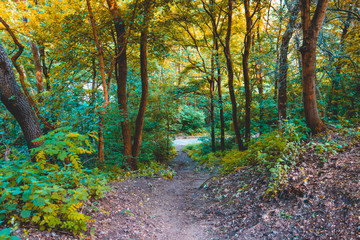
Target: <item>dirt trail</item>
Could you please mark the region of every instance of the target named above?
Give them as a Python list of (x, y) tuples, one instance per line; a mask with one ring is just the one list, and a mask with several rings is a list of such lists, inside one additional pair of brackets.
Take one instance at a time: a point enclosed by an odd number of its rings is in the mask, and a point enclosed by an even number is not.
[(169, 164), (177, 173), (172, 181), (161, 178), (141, 178), (115, 182), (111, 183), (112, 190), (102, 199), (89, 201), (83, 206), (82, 210), (85, 214), (90, 215), (93, 222), (89, 223), (85, 238), (70, 235), (65, 232), (55, 232), (39, 231), (35, 229), (29, 229), (26, 236), (22, 230), (22, 239), (31, 240), (62, 240), (66, 239), (71, 240), (77, 239), (98, 240), (147, 240), (151, 239), (162, 240), (201, 240), (222, 239), (217, 231), (215, 226), (219, 226), (219, 220), (213, 215), (207, 214), (204, 209), (207, 203), (205, 196), (204, 190), (199, 188), (211, 176), (205, 172), (197, 171), (195, 162), (190, 159), (186, 153), (182, 152), (183, 147), (188, 144), (196, 143), (197, 139), (178, 139), (174, 142), (177, 148), (178, 154)]
[(188, 157), (186, 153), (182, 152), (182, 146), (177, 145), (178, 156), (169, 163), (176, 170), (177, 174), (174, 179), (166, 184), (158, 184), (154, 193), (154, 197), (150, 210), (152, 214), (162, 222), (161, 230), (161, 234), (158, 235), (159, 239), (185, 239), (183, 240), (190, 239), (213, 239), (210, 223), (211, 224), (201, 210), (204, 203), (202, 194), (199, 190), (200, 186), (210, 177), (209, 175), (201, 172), (195, 173), (195, 163)]
[(192, 143), (194, 139), (182, 139), (175, 143), (184, 145), (177, 145), (178, 155), (169, 164), (177, 173), (172, 181), (159, 178), (133, 179), (123, 182), (118, 182), (113, 184), (114, 191), (109, 194), (106, 198), (99, 202), (98, 208), (104, 210), (99, 212), (95, 212), (92, 218), (96, 220), (92, 227), (93, 231), (92, 235), (96, 239), (148, 239), (171, 240), (202, 240), (219, 239), (218, 235), (215, 231), (215, 220), (213, 216), (207, 215), (203, 209), (205, 202), (203, 193), (200, 187), (204, 182), (212, 176), (208, 174), (200, 171), (196, 171), (196, 164), (182, 150), (185, 144)]

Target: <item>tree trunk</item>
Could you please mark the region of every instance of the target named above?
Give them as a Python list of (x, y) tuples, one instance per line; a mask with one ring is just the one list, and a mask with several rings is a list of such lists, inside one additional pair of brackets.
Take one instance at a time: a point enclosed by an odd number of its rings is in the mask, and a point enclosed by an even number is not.
[(141, 74), (142, 92), (140, 104), (138, 114), (136, 119), (135, 126), (134, 142), (132, 148), (132, 164), (131, 169), (137, 169), (137, 163), (141, 147), (142, 141), (142, 132), (144, 124), (145, 115), (148, 98), (148, 79), (147, 56), (147, 46), (148, 32), (149, 32), (148, 28), (148, 24), (150, 19), (149, 15), (151, 10), (152, 0), (147, 0), (145, 9), (144, 28), (141, 32), (140, 43), (140, 60)]
[(243, 74), (244, 78), (245, 96), (245, 101), (246, 99), (245, 106), (245, 141), (247, 144), (250, 140), (250, 138), (251, 132), (250, 134), (251, 118), (251, 90), (248, 63), (251, 45), (252, 37), (251, 33), (252, 29), (252, 20), (250, 15), (250, 11), (249, 0), (244, 0), (244, 4), (246, 21), (246, 30), (247, 28), (246, 35), (244, 41), (244, 53), (242, 54), (243, 58)]
[(20, 67), (20, 65), (16, 62), (22, 53), (24, 48), (24, 46), (19, 42), (14, 33), (10, 28), (8, 24), (0, 17), (0, 21), (5, 27), (8, 32), (12, 38), (15, 44), (16, 45), (17, 45), (19, 49), (15, 55), (11, 58), (11, 61), (19, 74), (19, 79), (23, 90), (28, 102), (32, 106), (34, 110), (36, 115), (40, 120), (47, 128), (52, 130), (56, 128), (56, 127), (47, 121), (41, 114), (35, 102), (27, 89), (25, 82), (25, 73), (24, 69)]
[(240, 131), (237, 119), (237, 105), (234, 90), (233, 82), (234, 78), (233, 65), (230, 50), (230, 42), (232, 23), (232, 13), (233, 9), (232, 4), (232, 0), (228, 0), (228, 21), (227, 32), (225, 42), (224, 54), (226, 59), (227, 64), (228, 80), (228, 85), (232, 108), (232, 118), (234, 130), (235, 131), (236, 143), (238, 145), (238, 149), (241, 150), (243, 149), (243, 143), (241, 138)]
[(31, 48), (34, 62), (36, 78), (37, 93), (40, 94), (43, 90), (43, 77), (42, 72), (41, 61), (37, 45), (33, 42), (30, 42), (29, 44)]
[[(211, 80), (209, 81), (209, 85), (210, 103), (210, 116), (211, 134), (211, 142), (212, 152), (214, 152), (216, 151), (215, 138), (215, 129), (214, 110), (214, 72), (213, 70), (212, 73)], [(212, 62), (212, 67), (214, 71), (214, 66), (214, 65)]]
[(42, 136), (42, 132), (34, 111), (21, 90), (16, 81), (15, 76), (8, 57), (1, 43), (0, 44), (0, 98), (2, 102), (5, 106), (15, 118), (19, 124), (21, 128), (25, 138), (27, 145), (29, 149), (39, 146), (39, 143), (34, 143), (31, 141)]
[(106, 81), (104, 56), (103, 49), (98, 37), (97, 29), (92, 10), (90, 2), (90, 0), (87, 0), (87, 4), (91, 23), (93, 31), (93, 34), (95, 42), (99, 57), (100, 66), (100, 70), (103, 88), (104, 98), (104, 103), (100, 112), (99, 130), (98, 135), (99, 140), (98, 143), (98, 155), (99, 165), (101, 166), (105, 164), (104, 151), (104, 135), (103, 133), (106, 110), (107, 106), (109, 102), (109, 94)]
[(220, 119), (221, 145), (221, 150), (224, 151), (225, 149), (225, 123), (223, 106), (222, 91), (222, 81), (220, 64), (219, 59), (219, 46), (218, 41), (216, 36), (215, 39), (215, 49), (216, 53), (215, 56), (216, 60), (217, 76), (218, 93), (219, 101), (220, 115)]
[(316, 82), (316, 45), (318, 37), (325, 15), (329, 0), (319, 0), (313, 17), (314, 18), (310, 19), (310, 0), (300, 0), (301, 15), (303, 34), (303, 44), (300, 50), (302, 57), (302, 73), (303, 95), (303, 100), (305, 116), (307, 125), (311, 130), (313, 134), (321, 132), (325, 129), (324, 124), (319, 116), (316, 99), (316, 90), (315, 86)]
[[(256, 74), (257, 84), (259, 95), (259, 118), (260, 122), (259, 133), (261, 136), (263, 132), (264, 114), (264, 107), (263, 98), (264, 100), (263, 93), (263, 77), (262, 66), (263, 64), (259, 59), (256, 64)], [(259, 53), (262, 54), (262, 48), (260, 34), (260, 29), (259, 31), (260, 26), (258, 25), (257, 31), (258, 49)]]
[(295, 0), (296, 1), (293, 7), (288, 6), (289, 10), (288, 9), (289, 15), (289, 21), (281, 42), (280, 52), (279, 71), (278, 78), (279, 76), (278, 82), (279, 86), (278, 101), (278, 126), (281, 130), (282, 121), (287, 118), (287, 82), (288, 60), (287, 56), (288, 54), (289, 44), (292, 36), (295, 29), (295, 25), (298, 14), (300, 10), (299, 3)]
[[(50, 67), (48, 68), (46, 64), (46, 63), (45, 46), (41, 46), (39, 50), (40, 54), (40, 58), (42, 62), (42, 70), (43, 76), (45, 80), (45, 85), (46, 91), (50, 91), (49, 73)], [(51, 67), (51, 62), (50, 65)]]
[(123, 140), (124, 148), (124, 159), (128, 166), (128, 167), (132, 169), (133, 166), (132, 161), (132, 147), (131, 134), (129, 120), (129, 115), (127, 103), (127, 50), (126, 27), (124, 21), (122, 20), (120, 11), (117, 5), (116, 0), (107, 0), (107, 3), (114, 22), (117, 39), (117, 46), (116, 53), (118, 56), (116, 60), (117, 67), (118, 73), (116, 81), (117, 81), (117, 89), (118, 103), (121, 116), (122, 120), (121, 124)]

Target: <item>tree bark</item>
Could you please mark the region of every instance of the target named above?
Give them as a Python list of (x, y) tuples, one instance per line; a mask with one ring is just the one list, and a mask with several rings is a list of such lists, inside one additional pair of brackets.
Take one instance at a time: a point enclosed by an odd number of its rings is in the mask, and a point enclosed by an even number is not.
[(244, 41), (244, 53), (242, 54), (243, 58), (242, 60), (243, 64), (244, 88), (245, 86), (245, 101), (246, 99), (245, 106), (245, 141), (247, 144), (250, 140), (251, 131), (250, 133), (251, 119), (251, 90), (249, 72), (248, 62), (250, 53), (252, 37), (252, 19), (250, 13), (250, 11), (249, 0), (244, 0), (244, 5), (246, 21), (246, 35)]
[(40, 58), (42, 63), (42, 70), (43, 76), (45, 80), (45, 87), (46, 91), (50, 91), (51, 86), (50, 88), (49, 76), (49, 72), (51, 64), (51, 62), (49, 68), (48, 67), (46, 64), (45, 46), (41, 46), (39, 50), (40, 54)]
[(122, 19), (120, 11), (117, 5), (116, 0), (107, 0), (107, 3), (114, 22), (117, 39), (117, 45), (116, 54), (119, 54), (116, 60), (117, 68), (118, 72), (116, 82), (117, 80), (117, 89), (118, 103), (121, 116), (122, 120), (121, 125), (123, 139), (124, 149), (124, 159), (128, 166), (131, 170), (133, 166), (132, 161), (132, 147), (131, 134), (129, 120), (129, 115), (127, 101), (127, 49), (126, 28), (125, 24)]
[(216, 36), (214, 40), (215, 42), (215, 49), (216, 53), (215, 54), (216, 61), (217, 75), (218, 95), (219, 99), (220, 119), (221, 145), (221, 150), (224, 151), (225, 149), (225, 122), (223, 105), (222, 92), (222, 81), (220, 64), (219, 57), (219, 46), (217, 37)]
[(234, 90), (233, 82), (234, 78), (233, 65), (230, 50), (230, 41), (232, 25), (232, 10), (233, 12), (232, 0), (228, 0), (228, 23), (226, 36), (225, 43), (224, 53), (226, 60), (227, 63), (228, 81), (229, 92), (231, 101), (232, 109), (232, 118), (234, 130), (235, 131), (236, 143), (238, 147), (239, 150), (243, 150), (243, 142), (240, 133), (240, 131), (237, 119), (237, 105)]
[[(259, 95), (259, 118), (260, 122), (259, 133), (261, 136), (263, 132), (264, 114), (264, 105), (263, 101), (264, 99), (263, 94), (264, 90), (263, 85), (263, 72), (262, 70), (263, 64), (259, 59), (256, 64), (256, 74), (257, 84)], [(262, 53), (262, 46), (260, 34), (260, 29), (259, 31), (260, 26), (258, 24), (257, 30), (258, 50), (261, 55)]]
[(34, 110), (36, 115), (40, 120), (47, 128), (52, 130), (56, 128), (57, 127), (53, 125), (46, 120), (41, 114), (35, 102), (27, 89), (25, 82), (25, 73), (24, 71), (16, 61), (19, 58), (23, 51), (24, 47), (18, 40), (14, 33), (10, 28), (8, 24), (0, 17), (0, 21), (5, 27), (8, 33), (9, 33), (13, 40), (15, 44), (19, 49), (16, 54), (12, 56), (11, 61), (13, 64), (19, 75), (19, 79), (23, 90), (28, 102), (32, 106)]
[(104, 54), (103, 51), (102, 46), (98, 37), (97, 29), (92, 10), (90, 2), (90, 0), (87, 0), (87, 5), (88, 9), (94, 37), (95, 42), (99, 57), (101, 78), (102, 79), (102, 83), (104, 98), (104, 103), (100, 112), (99, 130), (98, 135), (99, 140), (98, 143), (98, 155), (99, 165), (101, 166), (105, 164), (104, 151), (104, 125), (106, 110), (107, 106), (109, 102), (109, 94), (106, 81), (105, 70)]
[(15, 76), (8, 57), (1, 43), (0, 44), (0, 98), (2, 102), (5, 106), (15, 118), (19, 124), (21, 128), (25, 138), (27, 145), (29, 149), (39, 146), (39, 143), (32, 143), (33, 140), (42, 136), (42, 132), (34, 111), (21, 90), (16, 81)]
[(145, 8), (144, 28), (141, 32), (140, 43), (140, 59), (142, 91), (141, 99), (138, 113), (135, 124), (135, 129), (134, 140), (132, 148), (132, 169), (137, 169), (137, 163), (141, 147), (142, 141), (142, 132), (144, 124), (145, 115), (148, 98), (148, 84), (147, 51), (147, 42), (149, 30), (149, 24), (152, 0), (147, 0)]
[(300, 8), (298, 0), (295, 0), (294, 6), (288, 6), (289, 20), (287, 27), (281, 41), (280, 54), (278, 81), (279, 86), (278, 101), (278, 126), (281, 130), (282, 121), (287, 118), (287, 81), (288, 61), (288, 57), (287, 59), (288, 54), (289, 44), (295, 29), (295, 25), (296, 21)]
[(211, 135), (211, 142), (212, 152), (215, 152), (216, 150), (215, 137), (215, 129), (214, 110), (214, 64), (212, 60), (212, 74), (210, 82), (209, 80), (209, 85), (210, 103), (210, 117)]
[(310, 19), (310, 10), (311, 0), (300, 0), (301, 18), (303, 33), (303, 44), (300, 50), (302, 57), (302, 73), (303, 95), (303, 100), (305, 116), (307, 125), (311, 130), (314, 135), (325, 130), (324, 124), (319, 116), (316, 99), (316, 86), (315, 88), (316, 80), (316, 45), (318, 37), (326, 12), (329, 0), (319, 0), (313, 17), (314, 18)]

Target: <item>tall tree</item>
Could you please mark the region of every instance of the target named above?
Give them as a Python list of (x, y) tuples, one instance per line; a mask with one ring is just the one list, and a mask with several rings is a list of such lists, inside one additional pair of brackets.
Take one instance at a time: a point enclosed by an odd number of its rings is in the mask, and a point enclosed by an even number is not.
[(294, 0), (294, 2), (291, 6), (290, 4), (287, 5), (289, 18), (287, 26), (285, 31), (282, 37), (280, 51), (279, 67), (278, 80), (277, 79), (279, 91), (278, 96), (278, 120), (279, 128), (281, 128), (281, 123), (287, 116), (287, 84), (288, 62), (288, 56), (289, 44), (295, 29), (295, 25), (299, 11), (300, 11), (300, 6), (298, 0)]
[(232, 120), (236, 138), (236, 142), (239, 150), (243, 150), (243, 142), (240, 133), (240, 131), (237, 119), (237, 105), (234, 90), (234, 75), (233, 64), (230, 49), (230, 42), (232, 27), (233, 4), (232, 0), (228, 0), (228, 7), (227, 16), (228, 20), (227, 31), (225, 41), (224, 53), (226, 60), (227, 64), (228, 80), (228, 85), (231, 102), (232, 108)]
[(129, 115), (127, 100), (127, 74), (128, 70), (127, 63), (127, 34), (125, 22), (122, 18), (120, 10), (117, 4), (116, 0), (107, 0), (108, 7), (114, 22), (115, 29), (116, 35), (116, 58), (117, 72), (116, 76), (117, 88), (118, 103), (120, 112), (122, 119), (121, 125), (124, 148), (124, 158), (130, 168), (134, 170), (138, 167), (132, 163), (132, 146), (130, 126)]
[(324, 124), (319, 116), (316, 99), (316, 46), (318, 38), (326, 12), (329, 0), (319, 0), (317, 3), (316, 10), (311, 20), (310, 14), (311, 0), (300, 0), (301, 19), (303, 34), (303, 43), (300, 49), (302, 57), (302, 74), (303, 96), (304, 111), (307, 125), (314, 134), (321, 132), (325, 129)]
[(11, 58), (11, 61), (17, 71), (19, 75), (19, 80), (23, 91), (27, 99), (27, 100), (34, 110), (36, 115), (40, 120), (48, 129), (52, 130), (56, 128), (56, 126), (50, 123), (46, 118), (42, 116), (38, 108), (36, 103), (32, 97), (27, 89), (25, 81), (26, 76), (25, 71), (22, 66), (21, 66), (17, 63), (17, 59), (19, 58), (22, 53), (24, 49), (24, 47), (19, 41), (15, 35), (13, 31), (3, 18), (0, 17), (0, 21), (4, 26), (7, 31), (13, 40), (15, 44), (19, 49), (17, 53)]
[[(253, 19), (254, 15), (259, 11), (260, 7), (260, 1), (257, 1), (251, 14), (250, 7), (250, 0), (244, 0), (244, 5), (246, 24), (246, 32), (244, 40), (244, 51), (242, 54), (243, 76), (244, 76), (245, 98), (245, 142), (249, 143), (251, 134), (251, 107), (252, 93), (249, 72), (249, 62), (250, 52), (252, 41), (253, 29), (255, 25)], [(259, 17), (261, 16), (259, 13)]]
[(132, 164), (133, 168), (137, 166), (137, 162), (139, 155), (142, 142), (142, 134), (144, 123), (147, 102), (148, 100), (148, 79), (147, 46), (148, 41), (149, 27), (150, 15), (152, 7), (152, 0), (146, 0), (144, 6), (144, 14), (145, 16), (143, 22), (143, 29), (141, 30), (140, 43), (140, 66), (142, 89), (142, 93), (138, 113), (135, 124), (134, 142), (132, 148)]
[(243, 74), (244, 78), (245, 96), (245, 142), (249, 142), (250, 140), (250, 134), (251, 114), (251, 91), (248, 61), (249, 61), (250, 50), (251, 46), (252, 38), (252, 30), (253, 26), (252, 15), (250, 12), (250, 0), (244, 0), (244, 5), (246, 24), (246, 32), (244, 42), (244, 51), (242, 55)]
[(94, 37), (95, 42), (98, 53), (100, 65), (100, 71), (102, 82), (104, 101), (102, 108), (100, 111), (99, 131), (98, 134), (99, 139), (98, 146), (98, 158), (100, 165), (101, 165), (105, 164), (104, 153), (104, 125), (106, 110), (107, 107), (109, 102), (109, 95), (108, 86), (106, 82), (104, 56), (102, 44), (99, 39), (93, 13), (91, 6), (90, 0), (86, 0), (88, 9)]

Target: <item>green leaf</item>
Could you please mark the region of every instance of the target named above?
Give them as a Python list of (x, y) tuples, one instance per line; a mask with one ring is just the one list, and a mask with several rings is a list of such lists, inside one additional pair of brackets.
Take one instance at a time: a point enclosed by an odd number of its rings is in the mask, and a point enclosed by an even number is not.
[(16, 236), (12, 236), (11, 235), (10, 240), (20, 240), (22, 239)]
[(53, 209), (50, 207), (48, 206), (44, 208), (43, 211), (47, 213), (49, 213), (53, 212)]
[(269, 171), (273, 173), (277, 171), (276, 170), (275, 168), (270, 168)]
[(20, 214), (22, 216), (20, 217), (26, 218), (30, 217), (31, 213), (31, 211), (29, 210), (22, 210)]
[(38, 223), (40, 221), (40, 217), (37, 215), (36, 215), (32, 217), (32, 221), (36, 223)]
[(22, 174), (20, 177), (16, 179), (16, 181), (18, 184), (22, 181), (23, 177)]
[(22, 198), (23, 201), (28, 201), (29, 200), (32, 193), (32, 191), (33, 190), (29, 189), (25, 191), (24, 192)]
[(41, 198), (38, 198), (34, 199), (33, 203), (35, 206), (39, 206), (40, 207), (45, 205), (45, 199), (40, 197)]
[(6, 236), (10, 235), (11, 231), (11, 228), (6, 228), (0, 231), (0, 236)]
[(14, 195), (17, 195), (23, 192), (23, 191), (18, 187), (12, 190), (11, 189), (11, 193)]
[(58, 155), (58, 159), (61, 159), (59, 160), (64, 161), (67, 155), (66, 151), (61, 151)]

